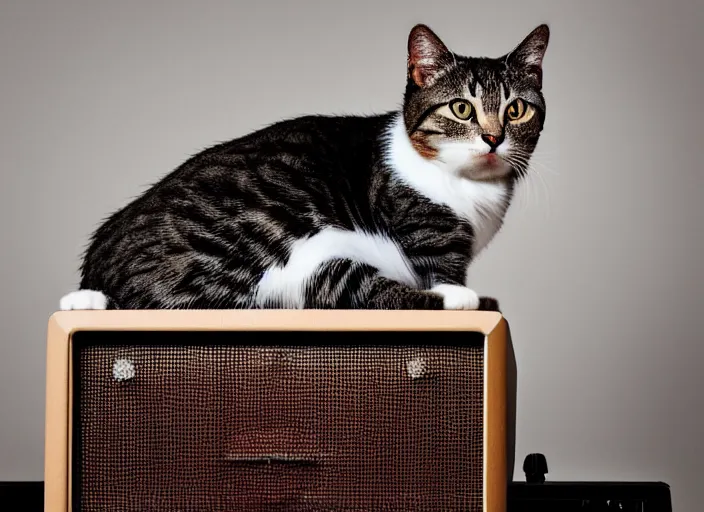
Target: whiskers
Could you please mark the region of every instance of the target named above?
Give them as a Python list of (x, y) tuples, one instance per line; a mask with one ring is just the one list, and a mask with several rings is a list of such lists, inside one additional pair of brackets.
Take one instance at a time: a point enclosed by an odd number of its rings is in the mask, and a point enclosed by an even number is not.
[[(538, 204), (545, 207), (546, 214), (550, 217), (550, 201), (551, 195), (549, 181), (545, 179), (545, 174), (548, 173), (555, 176), (558, 174), (553, 168), (549, 166), (542, 160), (547, 154), (540, 151), (536, 151), (532, 153), (519, 149), (514, 149), (508, 154), (502, 157), (515, 170), (524, 185), (519, 185), (516, 195), (519, 210)], [(543, 198), (539, 197), (544, 194)]]

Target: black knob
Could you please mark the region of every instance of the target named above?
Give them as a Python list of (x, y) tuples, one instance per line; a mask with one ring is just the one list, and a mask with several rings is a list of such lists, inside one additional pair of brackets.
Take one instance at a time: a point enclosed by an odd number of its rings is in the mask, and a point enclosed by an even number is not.
[(531, 483), (542, 483), (546, 480), (545, 476), (548, 472), (548, 468), (546, 459), (544, 455), (539, 453), (534, 453), (526, 456), (524, 461), (523, 468), (526, 478), (526, 482)]

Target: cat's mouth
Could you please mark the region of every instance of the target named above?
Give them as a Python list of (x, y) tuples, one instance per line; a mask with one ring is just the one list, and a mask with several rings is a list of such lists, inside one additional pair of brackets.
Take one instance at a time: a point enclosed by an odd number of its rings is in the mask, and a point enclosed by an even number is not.
[(505, 160), (495, 153), (487, 153), (473, 158), (471, 164), (462, 170), (461, 173), (465, 178), (476, 181), (490, 181), (504, 178), (511, 173), (511, 167)]
[(479, 166), (484, 167), (488, 169), (494, 169), (499, 168), (503, 160), (495, 153), (487, 153), (477, 158), (477, 162)]

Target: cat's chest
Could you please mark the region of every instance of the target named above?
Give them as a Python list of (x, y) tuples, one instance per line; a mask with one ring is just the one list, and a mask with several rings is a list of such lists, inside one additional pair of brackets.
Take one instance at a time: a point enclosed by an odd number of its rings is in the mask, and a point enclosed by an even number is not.
[(452, 208), (459, 216), (467, 219), (473, 228), (472, 258), (484, 250), (501, 228), (509, 203), (509, 192), (507, 187), (502, 184), (492, 185), (479, 191), (474, 190), (474, 196), (467, 191), (468, 195), (463, 195), (458, 201), (457, 209)]

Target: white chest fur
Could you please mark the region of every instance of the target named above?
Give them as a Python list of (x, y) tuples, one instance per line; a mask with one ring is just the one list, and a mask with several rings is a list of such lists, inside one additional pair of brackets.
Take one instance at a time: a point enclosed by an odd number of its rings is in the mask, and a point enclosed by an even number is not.
[(448, 206), (460, 217), (467, 219), (473, 227), (475, 237), (471, 257), (475, 256), (487, 246), (501, 227), (508, 204), (509, 191), (506, 184), (472, 181), (455, 175), (423, 157), (412, 147), (400, 115), (392, 126), (389, 135), (387, 161), (397, 178), (433, 202)]

